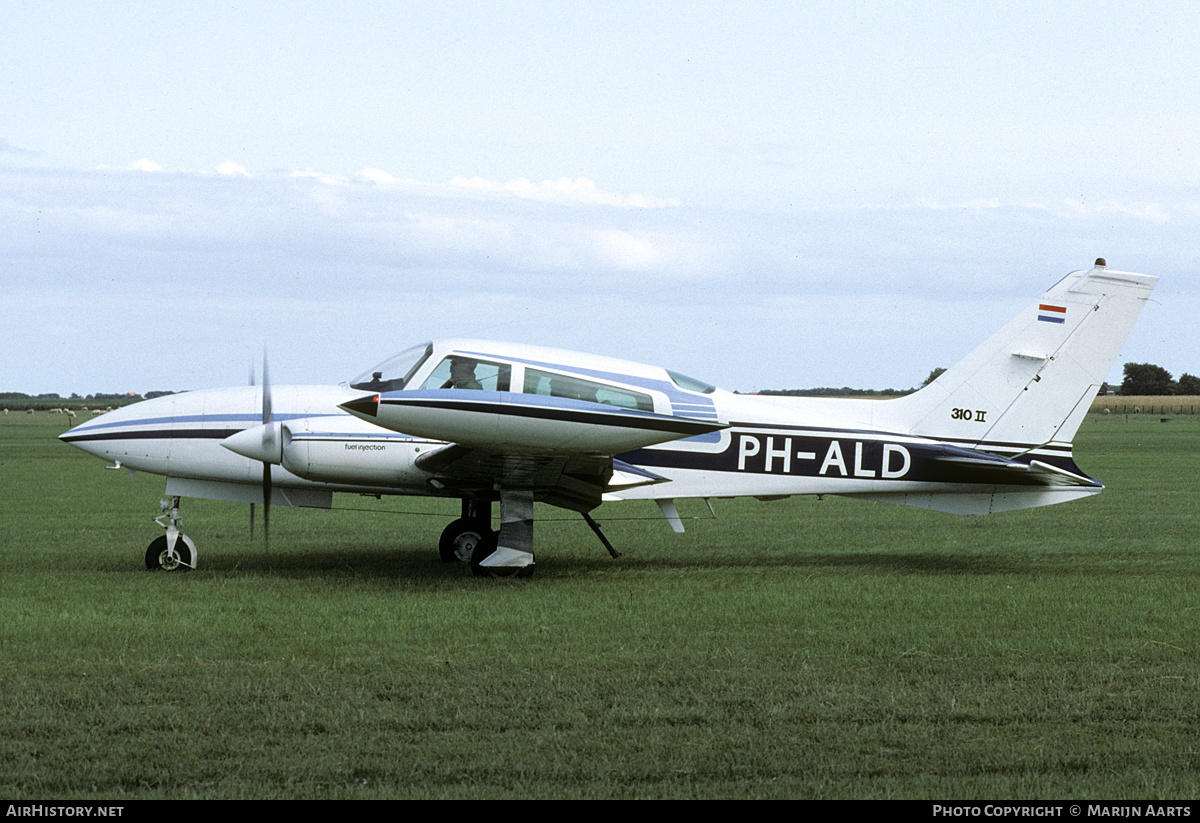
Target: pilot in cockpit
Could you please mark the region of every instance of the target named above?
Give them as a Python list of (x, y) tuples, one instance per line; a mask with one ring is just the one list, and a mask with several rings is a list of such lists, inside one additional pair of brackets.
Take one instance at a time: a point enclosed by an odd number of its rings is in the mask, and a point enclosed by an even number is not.
[(473, 390), (481, 390), (482, 386), (476, 379), (475, 375), (476, 361), (466, 358), (452, 357), (450, 367), (450, 379), (442, 388), (468, 389)]

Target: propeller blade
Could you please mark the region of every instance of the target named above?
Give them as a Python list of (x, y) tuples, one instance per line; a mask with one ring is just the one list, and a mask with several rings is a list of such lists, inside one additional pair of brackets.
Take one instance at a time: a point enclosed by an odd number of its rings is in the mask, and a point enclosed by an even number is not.
[(271, 463), (263, 463), (263, 518), (264, 548), (269, 551), (269, 518), (271, 491)]
[(263, 399), (262, 420), (262, 424), (268, 424), (272, 422), (272, 403), (268, 367), (267, 354), (264, 347), (262, 378)]
[[(252, 542), (254, 538), (255, 522), (255, 504), (251, 502), (250, 507), (249, 538)], [(255, 371), (255, 366), (252, 359), (248, 371), (248, 385), (252, 387), (256, 386)]]
[[(263, 449), (265, 453), (272, 444), (274, 437), (274, 427), (270, 426), (272, 419), (272, 398), (269, 377), (267, 352), (264, 345), (262, 373), (262, 397)], [(263, 516), (264, 548), (269, 551), (269, 516), (271, 493), (271, 463), (263, 461)]]

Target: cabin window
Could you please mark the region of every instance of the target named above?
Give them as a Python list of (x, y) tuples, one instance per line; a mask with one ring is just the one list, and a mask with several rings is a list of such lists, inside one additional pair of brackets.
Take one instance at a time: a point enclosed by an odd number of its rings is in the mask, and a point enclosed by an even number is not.
[(465, 356), (452, 355), (442, 360), (423, 384), (421, 389), (458, 389), (496, 391), (510, 391), (511, 369), (510, 364), (496, 363)]
[(668, 374), (672, 380), (679, 388), (694, 392), (706, 394), (712, 394), (715, 390), (715, 386), (708, 384), (696, 379), (668, 370)]
[(547, 396), (559, 397), (617, 406), (650, 412), (654, 411), (653, 400), (650, 395), (575, 377), (551, 373), (525, 368), (524, 393)]

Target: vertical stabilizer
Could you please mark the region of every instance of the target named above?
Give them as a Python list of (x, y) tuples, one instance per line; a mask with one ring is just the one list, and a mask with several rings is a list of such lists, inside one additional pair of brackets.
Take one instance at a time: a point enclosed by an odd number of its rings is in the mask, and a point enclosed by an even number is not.
[(969, 443), (985, 449), (989, 446), (1029, 449), (1050, 444), (1069, 445), (1156, 283), (1158, 277), (1108, 270), (1100, 259), (1094, 268), (1069, 274), (974, 351), (920, 391), (895, 401), (896, 420), (904, 423), (912, 434)]

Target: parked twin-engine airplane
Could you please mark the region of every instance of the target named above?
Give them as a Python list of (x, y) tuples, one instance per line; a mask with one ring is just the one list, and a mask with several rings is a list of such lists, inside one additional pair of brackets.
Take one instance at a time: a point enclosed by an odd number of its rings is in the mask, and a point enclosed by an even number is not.
[[(891, 400), (789, 398), (736, 395), (659, 367), (547, 348), (468, 340), (448, 340), (418, 345), (342, 386), (268, 386), (249, 387), (187, 392), (144, 401), (97, 417), (62, 434), (60, 439), (120, 466), (167, 476), (162, 535), (151, 544), (145, 558), (148, 569), (193, 568), (197, 561), (196, 545), (179, 530), (179, 497), (196, 497), (264, 504), (264, 526), (271, 504), (330, 508), (334, 492), (376, 495), (422, 495), (462, 499), (461, 517), (445, 528), (439, 547), (442, 559), (468, 561), (479, 576), (532, 573), (534, 501), (580, 512), (613, 554), (617, 555), (589, 514), (604, 501), (654, 499), (676, 532), (683, 529), (673, 501), (684, 498), (834, 494), (963, 514), (984, 514), (1063, 502), (1097, 493), (1103, 486), (1077, 468), (1072, 456), (1072, 439), (1158, 278), (1109, 270), (1098, 259), (1094, 268), (1069, 274), (969, 355), (918, 392)], [(500, 529), (492, 530), (492, 505), (500, 503)]]

